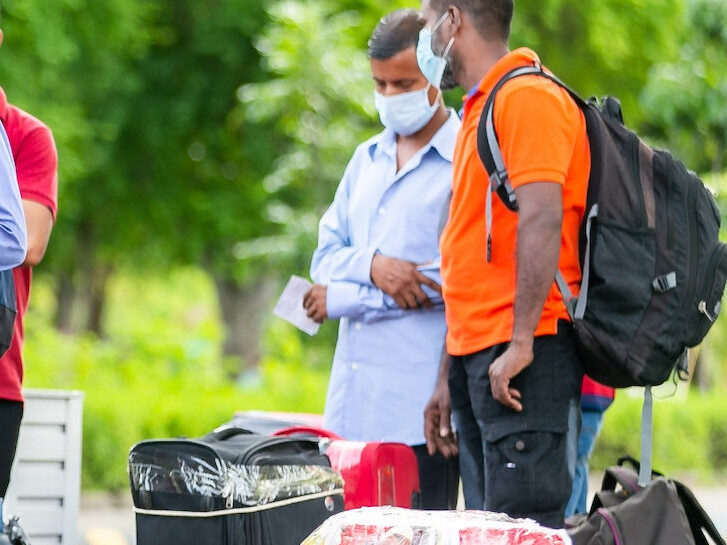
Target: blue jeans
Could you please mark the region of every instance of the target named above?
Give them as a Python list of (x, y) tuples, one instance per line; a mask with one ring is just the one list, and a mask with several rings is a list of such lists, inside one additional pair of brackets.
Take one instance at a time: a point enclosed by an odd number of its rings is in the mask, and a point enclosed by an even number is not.
[(589, 466), (589, 461), (595, 445), (596, 440), (602, 427), (604, 411), (588, 409), (582, 409), (581, 414), (581, 428), (579, 436), (575, 461), (575, 471), (572, 488), (572, 493), (566, 509), (566, 518), (581, 513), (587, 513), (587, 505)]

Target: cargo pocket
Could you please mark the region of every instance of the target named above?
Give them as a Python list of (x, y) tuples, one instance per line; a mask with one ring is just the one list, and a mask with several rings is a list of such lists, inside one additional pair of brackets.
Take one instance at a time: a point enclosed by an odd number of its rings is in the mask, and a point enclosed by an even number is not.
[(514, 517), (530, 517), (540, 521), (548, 521), (564, 509), (570, 495), (571, 481), (567, 466), (566, 447), (566, 434), (547, 431), (525, 431), (511, 434), (494, 441), (487, 441), (485, 457), (486, 473), (485, 493), (486, 497), (485, 508), (490, 511), (505, 512)]

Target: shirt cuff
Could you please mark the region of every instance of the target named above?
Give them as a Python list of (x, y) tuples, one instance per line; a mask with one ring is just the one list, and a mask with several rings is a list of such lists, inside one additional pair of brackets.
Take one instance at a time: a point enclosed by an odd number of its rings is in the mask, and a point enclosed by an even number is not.
[(364, 249), (357, 253), (350, 263), (350, 280), (366, 286), (374, 286), (374, 285), (371, 279), (371, 268), (374, 255), (380, 251), (375, 247), (370, 247)]
[(349, 317), (357, 314), (358, 310), (358, 296), (360, 287), (356, 284), (345, 282), (333, 282), (327, 286), (326, 293), (326, 307), (327, 317), (333, 320), (345, 317)]

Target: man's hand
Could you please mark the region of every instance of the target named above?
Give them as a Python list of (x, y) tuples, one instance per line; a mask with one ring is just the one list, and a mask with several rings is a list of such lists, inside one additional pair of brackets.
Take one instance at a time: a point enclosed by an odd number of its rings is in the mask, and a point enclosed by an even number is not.
[(422, 284), (441, 294), (441, 286), (418, 271), (416, 264), (378, 254), (373, 257), (371, 268), (371, 278), (374, 284), (385, 293), (392, 297), (398, 306), (403, 309), (432, 308), (433, 305), (422, 289)]
[(448, 384), (446, 380), (439, 379), (434, 391), (424, 410), (424, 428), (428, 454), (433, 457), (438, 451), (447, 459), (458, 455), (458, 449), (457, 440), (452, 430), (451, 421), (451, 404)]
[(326, 297), (327, 287), (322, 285), (315, 285), (305, 294), (303, 301), (303, 305), (309, 318), (319, 323), (323, 323), (327, 317)]
[(445, 348), (442, 354), (439, 367), (437, 380), (434, 391), (424, 410), (424, 429), (428, 451), (431, 457), (439, 450), (446, 459), (458, 455), (457, 439), (452, 431), (451, 422), (451, 401), (448, 382), (449, 371), (452, 361)]
[(517, 412), (522, 412), (522, 399), (521, 392), (510, 387), (510, 381), (531, 364), (533, 360), (532, 344), (513, 342), (500, 357), (493, 362), (488, 370), (493, 398), (503, 405)]

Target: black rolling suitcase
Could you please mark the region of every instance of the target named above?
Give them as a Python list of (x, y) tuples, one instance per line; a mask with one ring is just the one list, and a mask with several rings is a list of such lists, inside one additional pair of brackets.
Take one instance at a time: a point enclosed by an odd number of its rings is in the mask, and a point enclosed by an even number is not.
[(252, 433), (243, 429), (225, 426), (202, 438), (194, 440), (178, 439), (144, 441), (133, 447), (129, 456), (129, 471), (136, 516), (137, 545), (298, 545), (326, 519), (344, 508), (341, 477), (331, 469), (328, 458), (320, 453), (317, 441), (304, 438), (277, 438)]

